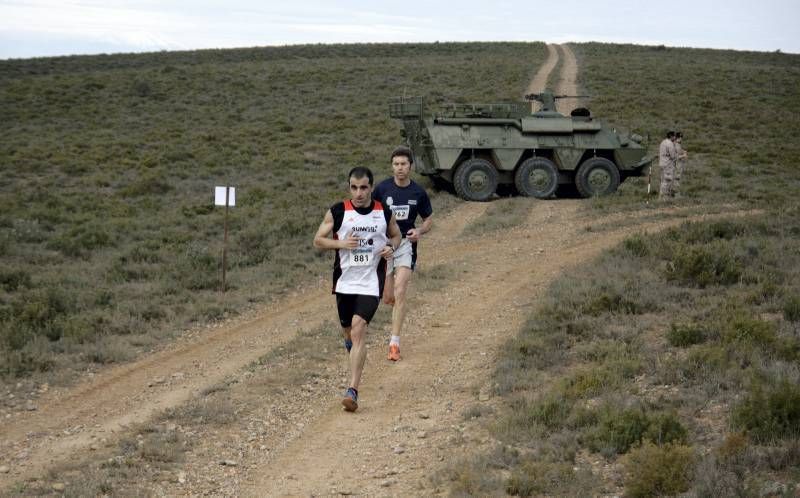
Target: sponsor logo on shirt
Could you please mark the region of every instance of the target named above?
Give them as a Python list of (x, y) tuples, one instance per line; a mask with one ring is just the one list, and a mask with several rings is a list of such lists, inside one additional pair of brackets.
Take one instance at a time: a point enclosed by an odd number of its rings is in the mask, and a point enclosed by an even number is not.
[(408, 204), (411, 205), (417, 205), (417, 200), (413, 199), (409, 199), (411, 200), (408, 200)]

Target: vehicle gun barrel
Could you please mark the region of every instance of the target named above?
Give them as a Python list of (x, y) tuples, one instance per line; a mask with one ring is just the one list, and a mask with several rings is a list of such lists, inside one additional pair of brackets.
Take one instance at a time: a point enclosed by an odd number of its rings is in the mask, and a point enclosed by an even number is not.
[[(525, 95), (525, 99), (530, 101), (531, 100), (541, 101), (544, 99), (548, 98), (547, 93), (534, 93)], [(590, 95), (554, 95), (550, 94), (549, 96), (554, 99), (573, 98), (590, 98)]]

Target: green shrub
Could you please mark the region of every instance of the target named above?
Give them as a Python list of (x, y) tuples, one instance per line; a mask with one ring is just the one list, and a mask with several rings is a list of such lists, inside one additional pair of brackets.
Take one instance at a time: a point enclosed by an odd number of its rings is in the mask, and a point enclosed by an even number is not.
[(104, 336), (85, 346), (84, 351), (87, 360), (94, 363), (103, 364), (108, 364), (122, 362), (129, 360), (134, 356), (135, 351), (125, 339), (118, 336)]
[(686, 429), (680, 422), (676, 414), (672, 413), (659, 413), (649, 417), (649, 426), (645, 434), (644, 438), (658, 445), (662, 445), (668, 443), (685, 443), (687, 439), (688, 433)]
[(572, 399), (584, 398), (600, 394), (616, 387), (621, 383), (623, 377), (621, 373), (604, 365), (591, 368), (586, 368), (580, 369), (567, 378), (563, 380), (561, 387), (564, 395)]
[(208, 248), (199, 244), (189, 244), (185, 250), (182, 257), (175, 269), (177, 278), (185, 288), (192, 290), (198, 290), (217, 289), (221, 284), (221, 256), (212, 254)]
[(616, 409), (607, 406), (600, 410), (597, 424), (587, 431), (587, 442), (590, 449), (608, 456), (625, 453), (632, 447), (644, 441), (660, 444), (686, 441), (687, 431), (674, 413), (664, 413), (648, 414), (643, 408)]
[(630, 452), (624, 460), (625, 486), (625, 496), (636, 498), (679, 494), (688, 490), (690, 485), (696, 457), (693, 448), (679, 444), (669, 444), (658, 446), (648, 442)]
[(646, 257), (650, 252), (647, 240), (645, 236), (641, 234), (636, 234), (623, 240), (622, 248), (630, 254), (637, 257)]
[(786, 379), (771, 386), (764, 386), (759, 383), (753, 384), (743, 400), (734, 407), (731, 417), (734, 427), (746, 430), (750, 437), (759, 442), (770, 442), (781, 439), (796, 438), (800, 436), (800, 386)]
[(567, 420), (572, 408), (573, 403), (562, 396), (555, 395), (551, 395), (534, 403), (530, 408), (530, 417), (535, 421), (543, 425), (549, 429), (554, 429), (562, 427)]
[(278, 234), (269, 230), (261, 226), (248, 230), (244, 231), (238, 238), (236, 245), (240, 258), (240, 265), (245, 266), (249, 266), (261, 264), (268, 260), (273, 250), (280, 242)]
[(702, 382), (708, 379), (711, 374), (725, 372), (730, 368), (734, 361), (730, 352), (726, 347), (713, 343), (708, 343), (689, 350), (687, 357), (681, 363), (679, 367), (680, 373), (690, 381), (695, 382)]
[(97, 224), (87, 224), (75, 227), (63, 234), (50, 240), (47, 245), (48, 248), (59, 251), (63, 254), (70, 257), (88, 257), (93, 250), (113, 245), (113, 240), (110, 234), (103, 228)]
[(744, 234), (745, 230), (745, 226), (736, 221), (726, 220), (721, 220), (705, 223), (687, 223), (678, 228), (671, 231), (672, 238), (692, 244), (706, 244), (716, 240), (731, 240)]
[(795, 294), (788, 297), (785, 301), (782, 308), (784, 318), (788, 321), (793, 322), (800, 322), (800, 296)]
[(7, 231), (3, 230), (4, 231), (0, 231), (0, 256), (6, 256), (9, 254), (11, 245), (11, 237)]
[(0, 378), (5, 376), (14, 377), (26, 376), (35, 372), (43, 372), (51, 370), (56, 364), (55, 360), (57, 356), (53, 351), (52, 342), (42, 335), (37, 333), (29, 327), (21, 326), (15, 321), (2, 321), (0, 325)]
[(46, 372), (52, 369), (56, 365), (52, 355), (47, 353), (41, 348), (35, 348), (27, 347), (21, 350), (7, 350), (0, 347), (0, 377), (23, 377), (35, 372)]
[(609, 455), (626, 453), (633, 445), (641, 442), (650, 425), (650, 420), (642, 409), (629, 409), (619, 410), (606, 408), (601, 411), (598, 424), (589, 431), (587, 438), (588, 447), (593, 451)]
[(719, 459), (723, 462), (731, 462), (739, 459), (744, 454), (748, 447), (748, 442), (746, 434), (735, 432), (727, 435), (725, 439), (716, 450), (716, 453)]
[(676, 281), (683, 285), (704, 288), (710, 285), (730, 285), (738, 282), (742, 272), (741, 264), (737, 262), (727, 247), (687, 246), (678, 246), (667, 268), (666, 275), (667, 281)]
[(149, 82), (142, 80), (135, 80), (132, 84), (132, 94), (138, 97), (144, 98), (150, 96), (153, 92), (152, 87)]
[(123, 197), (134, 197), (150, 195), (155, 196), (166, 194), (172, 190), (172, 186), (166, 182), (160, 177), (154, 175), (150, 175), (139, 179), (122, 188), (120, 192)]
[(776, 343), (777, 337), (776, 327), (774, 323), (770, 322), (766, 322), (749, 316), (743, 312), (736, 312), (724, 325), (721, 333), (721, 337), (724, 343), (733, 343), (746, 344), (764, 348), (769, 348)]
[(16, 351), (20, 350), (33, 339), (36, 335), (33, 328), (12, 318), (7, 318), (0, 325), (0, 343), (3, 347), (12, 351)]
[(567, 487), (575, 477), (572, 465), (564, 463), (538, 462), (529, 461), (514, 470), (507, 481), (505, 490), (508, 495), (526, 497), (553, 493), (554, 488)]
[(703, 328), (696, 324), (679, 324), (671, 323), (670, 329), (667, 333), (667, 339), (670, 345), (676, 347), (686, 347), (704, 342), (706, 339), (706, 333)]
[[(50, 286), (44, 289), (36, 289), (23, 293), (12, 305), (12, 319), (21, 330), (30, 330), (33, 335), (42, 335), (53, 341), (60, 339), (64, 331), (64, 321), (66, 317), (75, 311), (76, 307), (74, 296), (67, 292), (63, 287)], [(25, 344), (14, 344), (11, 349), (18, 349)]]
[(606, 288), (600, 288), (582, 307), (582, 312), (591, 316), (598, 316), (604, 313), (636, 314), (641, 312), (643, 307), (637, 302), (618, 290)]
[(18, 290), (23, 287), (28, 288), (32, 288), (32, 279), (30, 273), (25, 270), (14, 270), (2, 268), (0, 270), (0, 285), (6, 292), (13, 292)]

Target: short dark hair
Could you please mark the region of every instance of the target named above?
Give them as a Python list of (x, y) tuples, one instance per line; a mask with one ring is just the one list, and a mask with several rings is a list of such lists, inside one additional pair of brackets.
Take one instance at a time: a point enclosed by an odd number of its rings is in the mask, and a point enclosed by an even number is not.
[(391, 154), (390, 159), (391, 160), (398, 156), (404, 156), (408, 158), (410, 164), (414, 164), (413, 151), (409, 147), (402, 145), (397, 147), (393, 150)]
[(670, 138), (674, 138), (676, 136), (676, 132), (671, 130), (670, 130), (668, 131), (667, 132), (666, 137), (672, 139)]
[(372, 172), (369, 168), (361, 166), (353, 167), (348, 174), (348, 183), (351, 178), (360, 179), (366, 177), (368, 178), (369, 184), (371, 187), (374, 181)]
[(678, 131), (676, 132), (675, 133), (676, 138), (682, 138), (682, 132)]

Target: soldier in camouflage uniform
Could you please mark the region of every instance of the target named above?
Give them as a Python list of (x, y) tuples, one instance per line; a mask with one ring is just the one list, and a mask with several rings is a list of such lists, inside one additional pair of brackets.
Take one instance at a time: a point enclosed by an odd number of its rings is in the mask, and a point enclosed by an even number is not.
[(679, 195), (680, 183), (687, 162), (688, 154), (682, 147), (682, 132), (676, 132), (674, 145), (676, 150), (676, 165), (673, 186), (674, 195)]
[(668, 131), (666, 137), (661, 143), (659, 147), (659, 165), (661, 173), (661, 179), (659, 193), (660, 198), (664, 199), (674, 197), (674, 183), (677, 155), (674, 143), (676, 135), (674, 131)]

